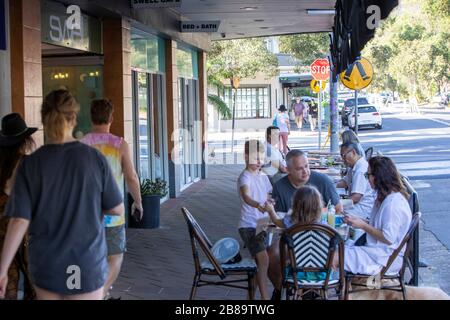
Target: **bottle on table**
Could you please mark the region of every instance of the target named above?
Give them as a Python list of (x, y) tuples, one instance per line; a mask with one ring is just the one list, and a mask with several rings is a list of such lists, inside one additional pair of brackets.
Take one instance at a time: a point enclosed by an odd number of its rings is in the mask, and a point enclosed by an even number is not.
[(330, 202), (329, 200), (327, 208), (328, 210), (327, 215), (327, 219), (328, 225), (329, 225), (333, 228), (335, 228), (335, 216), (336, 212), (335, 211), (335, 207), (331, 204), (331, 200)]

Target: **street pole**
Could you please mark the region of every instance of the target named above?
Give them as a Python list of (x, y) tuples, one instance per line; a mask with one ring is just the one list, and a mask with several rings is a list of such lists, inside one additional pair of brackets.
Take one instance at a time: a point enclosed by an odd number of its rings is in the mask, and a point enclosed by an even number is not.
[(237, 89), (233, 88), (233, 102), (232, 119), (232, 134), (231, 149), (231, 153), (233, 156), (234, 146), (234, 140), (235, 122), (235, 115), (236, 103)]
[(354, 112), (355, 116), (355, 134), (358, 135), (358, 90), (355, 90), (355, 114)]
[(321, 148), (321, 143), (322, 125), (322, 112), (321, 103), (322, 85), (322, 81), (319, 81), (319, 85), (318, 104), (318, 120), (319, 138), (318, 142), (319, 146), (319, 151)]
[(330, 131), (331, 135), (330, 140), (330, 152), (335, 153), (339, 152), (339, 139), (338, 135), (339, 127), (339, 121), (337, 101), (338, 93), (337, 94), (338, 88), (338, 76), (334, 74), (333, 70), (330, 74), (330, 115), (331, 119), (330, 120), (330, 127), (331, 125)]

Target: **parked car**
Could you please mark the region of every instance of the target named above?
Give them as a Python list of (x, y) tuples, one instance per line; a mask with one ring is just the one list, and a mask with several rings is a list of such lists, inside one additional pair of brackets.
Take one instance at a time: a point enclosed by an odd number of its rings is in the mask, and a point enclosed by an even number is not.
[[(341, 111), (341, 117), (343, 127), (348, 125), (348, 116), (351, 112), (355, 104), (355, 99), (353, 98), (351, 99), (349, 99), (345, 100), (344, 105), (344, 106)], [(364, 97), (360, 97), (359, 99), (358, 97), (358, 105), (365, 105), (369, 104), (368, 100)]]
[(345, 100), (341, 98), (338, 98), (338, 109), (340, 113), (344, 107), (344, 104)]
[[(364, 127), (374, 127), (378, 129), (382, 129), (382, 118), (380, 113), (375, 106), (368, 104), (364, 105), (358, 105), (358, 129)], [(355, 109), (354, 107), (348, 117), (348, 123), (350, 128), (355, 129)]]
[(391, 93), (382, 92), (381, 94), (380, 92), (380, 96), (382, 104), (393, 103), (393, 98)]

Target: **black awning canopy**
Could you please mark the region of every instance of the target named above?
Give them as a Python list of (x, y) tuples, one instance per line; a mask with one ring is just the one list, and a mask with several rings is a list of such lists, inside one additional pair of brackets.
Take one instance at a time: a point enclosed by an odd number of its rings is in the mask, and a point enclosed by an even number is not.
[(379, 11), (380, 19), (385, 19), (398, 4), (398, 0), (337, 0), (335, 6), (336, 12), (332, 34), (331, 52), (333, 68), (336, 75), (342, 72), (359, 57), (364, 47), (375, 35), (374, 16), (375, 10)]

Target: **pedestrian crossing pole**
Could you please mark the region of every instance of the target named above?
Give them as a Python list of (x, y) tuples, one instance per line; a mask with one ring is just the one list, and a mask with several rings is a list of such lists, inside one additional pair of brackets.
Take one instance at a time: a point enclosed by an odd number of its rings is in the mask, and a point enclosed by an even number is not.
[(319, 136), (318, 138), (319, 150), (321, 149), (322, 142), (321, 144), (322, 126), (322, 105), (321, 101), (322, 91), (322, 81), (318, 81), (319, 83), (318, 103), (318, 126)]

